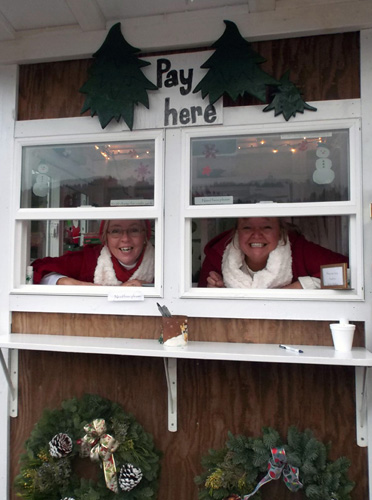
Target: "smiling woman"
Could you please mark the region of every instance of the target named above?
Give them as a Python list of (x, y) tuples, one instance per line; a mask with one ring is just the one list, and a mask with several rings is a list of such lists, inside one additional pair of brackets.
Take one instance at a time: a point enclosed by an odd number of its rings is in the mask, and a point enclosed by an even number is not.
[(150, 222), (142, 220), (104, 220), (100, 227), (100, 244), (89, 244), (76, 251), (70, 251), (59, 257), (47, 257), (36, 260), (33, 264), (35, 284), (76, 285), (84, 286), (88, 285), (129, 286), (140, 286), (153, 283), (154, 277), (154, 249), (149, 239), (151, 231)]
[(294, 228), (289, 226), (279, 218), (273, 217), (252, 217), (248, 218), (239, 218), (235, 229), (227, 231), (217, 236), (208, 243), (205, 248), (205, 257), (198, 282), (200, 287), (223, 288), (298, 288), (315, 289), (320, 288), (320, 265), (349, 262), (347, 257), (309, 241)]

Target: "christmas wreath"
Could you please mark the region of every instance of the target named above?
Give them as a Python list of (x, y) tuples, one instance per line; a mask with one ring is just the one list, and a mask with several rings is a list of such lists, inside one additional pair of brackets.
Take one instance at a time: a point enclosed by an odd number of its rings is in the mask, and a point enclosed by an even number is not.
[(263, 428), (262, 437), (256, 438), (239, 435), (235, 436), (229, 433), (225, 448), (218, 450), (210, 450), (208, 455), (202, 458), (202, 464), (206, 471), (201, 475), (196, 477), (195, 481), (199, 486), (199, 499), (204, 500), (208, 499), (223, 500), (245, 500), (252, 497), (261, 498), (261, 488), (270, 481), (281, 478), (287, 487), (293, 492), (302, 491), (305, 497), (312, 500), (351, 500), (350, 492), (355, 484), (347, 478), (347, 473), (350, 463), (345, 457), (341, 457), (334, 461), (328, 459), (329, 446), (325, 445), (314, 437), (312, 431), (308, 429), (302, 432), (293, 426), (288, 429), (287, 441), (284, 445), (279, 434), (274, 428)]
[[(159, 453), (154, 447), (152, 436), (145, 431), (132, 415), (126, 414), (120, 405), (95, 395), (88, 394), (79, 399), (72, 399), (64, 401), (61, 409), (45, 410), (25, 444), (26, 452), (20, 459), (20, 472), (14, 481), (19, 497), (32, 500), (103, 500), (107, 499), (144, 500), (154, 499), (156, 495), (159, 471)], [(81, 466), (90, 465), (88, 457), (98, 465), (93, 468), (94, 479), (80, 477), (76, 470)]]

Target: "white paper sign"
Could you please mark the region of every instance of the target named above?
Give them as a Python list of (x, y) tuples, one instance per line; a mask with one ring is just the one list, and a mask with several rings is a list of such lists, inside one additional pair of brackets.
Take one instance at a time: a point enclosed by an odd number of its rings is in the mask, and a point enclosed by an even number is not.
[(130, 290), (130, 286), (126, 290), (118, 292), (110, 292), (108, 295), (108, 301), (118, 302), (123, 301), (144, 301), (144, 295), (143, 291), (139, 290)]
[(123, 199), (121, 200), (110, 200), (110, 206), (153, 206), (154, 204), (154, 200), (152, 199)]
[(202, 205), (223, 204), (233, 204), (233, 196), (214, 196), (210, 197), (194, 197), (194, 201), (195, 205)]

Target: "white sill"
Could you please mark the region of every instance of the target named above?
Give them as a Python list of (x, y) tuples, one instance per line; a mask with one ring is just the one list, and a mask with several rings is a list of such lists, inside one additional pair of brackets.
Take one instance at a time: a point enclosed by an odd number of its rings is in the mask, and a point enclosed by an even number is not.
[(125, 291), (135, 290), (143, 293), (144, 297), (161, 297), (159, 287), (155, 286), (131, 287), (109, 286), (69, 286), (47, 285), (21, 285), (20, 287), (12, 289), (10, 293), (12, 295), (45, 295), (68, 296), (107, 297), (113, 292), (117, 293)]
[(280, 289), (248, 289), (226, 288), (204, 288), (192, 287), (183, 292), (182, 297), (193, 299), (230, 299), (275, 300), (302, 300), (323, 301), (327, 300), (334, 301), (343, 301), (364, 300), (363, 291), (352, 288), (346, 289)]

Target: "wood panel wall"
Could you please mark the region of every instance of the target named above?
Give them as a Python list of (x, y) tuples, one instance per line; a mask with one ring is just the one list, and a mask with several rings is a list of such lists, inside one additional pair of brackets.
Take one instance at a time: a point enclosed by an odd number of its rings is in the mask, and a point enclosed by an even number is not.
[[(262, 69), (278, 79), (288, 70), (290, 70), (290, 78), (300, 88), (306, 101), (345, 99), (360, 98), (359, 73), (359, 33), (341, 34), (257, 42), (252, 43), (252, 48), (268, 60), (261, 65)], [(87, 72), (92, 60), (80, 60), (37, 64), (20, 66), (20, 75), (18, 110), (18, 120), (42, 119), (79, 116), (85, 97), (78, 91), (88, 78)], [(239, 105), (255, 103), (251, 98), (246, 97), (237, 101)], [(225, 98), (225, 105), (234, 105), (231, 101)]]
[[(90, 392), (107, 397), (122, 404), (154, 437), (156, 445), (163, 453), (159, 499), (197, 500), (197, 491), (192, 478), (201, 471), (200, 458), (212, 447), (222, 447), (229, 431), (257, 436), (262, 426), (272, 425), (285, 435), (288, 425), (297, 425), (300, 429), (311, 428), (320, 440), (332, 442), (332, 459), (345, 454), (352, 460), (350, 475), (356, 484), (352, 499), (365, 500), (368, 496), (366, 449), (357, 447), (355, 422), (354, 370), (347, 367), (300, 366), (253, 363), (178, 360), (178, 433), (167, 432), (167, 392), (163, 365), (161, 359), (37, 352), (21, 352), (19, 362), (19, 415), (11, 424), (11, 478), (16, 474), (24, 442), (45, 407), (58, 407), (63, 400)], [(268, 60), (262, 68), (279, 78), (287, 69), (291, 69), (291, 79), (300, 86), (306, 100), (346, 99), (359, 98), (359, 33), (323, 36), (253, 43), (253, 48)], [(91, 61), (85, 60), (21, 66), (20, 73), (18, 119), (22, 120), (79, 116), (84, 98), (78, 91), (87, 78), (87, 70)], [(314, 344), (331, 345), (329, 322), (297, 321), (190, 318), (190, 333), (193, 340)], [(76, 335), (111, 336), (146, 338), (159, 338), (162, 319), (150, 317), (31, 313), (12, 313), (12, 332)], [(292, 495), (279, 480), (262, 488), (262, 499), (293, 499)], [(355, 345), (364, 345), (364, 325), (358, 322)], [(252, 104), (248, 99), (242, 99), (240, 104)], [(15, 493), (12, 488), (10, 498), (15, 500)]]

